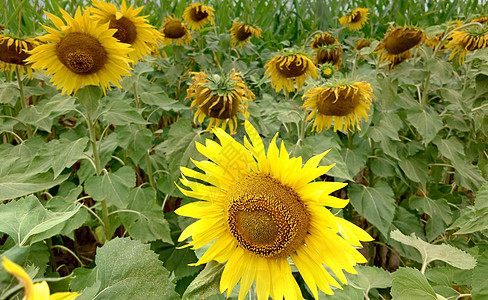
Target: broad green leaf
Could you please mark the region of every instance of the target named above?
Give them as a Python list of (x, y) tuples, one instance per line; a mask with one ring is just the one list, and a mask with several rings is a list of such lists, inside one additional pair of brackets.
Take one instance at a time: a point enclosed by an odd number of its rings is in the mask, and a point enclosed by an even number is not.
[(433, 142), (438, 148), (440, 153), (445, 157), (452, 161), (459, 159), (460, 159), (465, 156), (464, 150), (464, 146), (458, 139), (454, 137), (450, 137), (449, 139), (443, 139), (437, 138), (433, 140)]
[(58, 234), (58, 232), (52, 229), (57, 225), (66, 221), (77, 213), (82, 205), (77, 205), (73, 210), (65, 212), (53, 212), (46, 209), (39, 201), (36, 197), (32, 195), (15, 201), (12, 201), (6, 204), (0, 205), (0, 231), (10, 235), (16, 243), (21, 246), (34, 243)]
[(69, 285), (70, 290), (74, 292), (80, 292), (96, 283), (98, 274), (98, 267), (94, 267), (93, 269), (83, 268), (85, 267), (81, 267), (73, 270), (72, 275), (73, 279), (71, 281)]
[(83, 106), (86, 110), (91, 119), (94, 119), (97, 110), (99, 106), (102, 95), (102, 90), (99, 86), (87, 85), (77, 90), (76, 96), (78, 100)]
[(391, 294), (394, 300), (408, 300), (412, 299), (421, 300), (436, 300), (437, 298), (436, 294), (434, 290), (430, 285), (425, 277), (419, 270), (412, 268), (405, 267), (401, 267), (396, 271), (392, 274), (393, 279), (392, 284)]
[(478, 191), (475, 200), (474, 206), (469, 206), (461, 210), (461, 216), (451, 225), (449, 229), (460, 228), (455, 234), (467, 234), (488, 229), (488, 183), (485, 183)]
[(382, 150), (387, 154), (393, 158), (399, 160), (398, 153), (398, 145), (394, 142), (400, 140), (398, 136), (398, 130), (395, 130), (391, 125), (386, 123), (385, 120), (381, 120), (379, 125), (370, 126), (366, 132), (367, 135), (376, 142), (379, 142)]
[(417, 108), (410, 109), (407, 113), (407, 120), (415, 127), (422, 137), (425, 145), (426, 145), (432, 141), (442, 127), (443, 123), (441, 117), (437, 113), (424, 110), (420, 110), (417, 106)]
[(434, 200), (430, 198), (426, 197), (420, 197), (414, 196), (409, 199), (409, 205), (411, 209), (416, 209), (420, 214), (424, 213), (428, 214), (430, 218), (426, 225), (427, 236), (427, 240), (430, 241), (434, 240), (438, 235), (445, 231), (445, 230), (452, 220), (452, 213), (450, 207), (448, 203), (445, 199), (438, 199)]
[(452, 161), (452, 163), (456, 171), (454, 175), (454, 181), (459, 185), (474, 191), (478, 190), (483, 184), (487, 182), (485, 178), (482, 176), (481, 172), (477, 166), (473, 165), (471, 161), (467, 159), (459, 160), (461, 159), (457, 159)]
[(342, 300), (364, 300), (364, 292), (360, 289), (356, 288), (351, 285), (346, 285), (339, 289), (334, 289), (334, 294), (332, 295), (328, 295), (324, 293), (319, 289), (318, 292), (319, 300), (325, 299)]
[(60, 184), (68, 178), (70, 174), (66, 174), (55, 178), (52, 173), (48, 172), (47, 173), (35, 174), (30, 173), (16, 174), (10, 174), (0, 178), (0, 201), (17, 198), (33, 193), (48, 189)]
[(488, 282), (486, 279), (488, 272), (488, 251), (484, 250), (486, 251), (481, 255), (478, 258), (476, 267), (473, 269), (472, 282), (472, 287), (471, 294), (473, 300), (480, 300), (488, 298)]
[(362, 148), (358, 148), (352, 149), (346, 148), (341, 151), (341, 153), (344, 159), (345, 164), (348, 168), (350, 174), (354, 176), (359, 173), (361, 169), (365, 166), (368, 157), (369, 151), (370, 153), (369, 149)]
[(471, 255), (457, 248), (446, 244), (432, 245), (420, 239), (413, 234), (409, 236), (402, 234), (399, 230), (391, 231), (391, 238), (417, 249), (421, 253), (423, 264), (428, 264), (433, 261), (440, 260), (460, 269), (471, 269), (475, 267), (477, 261)]
[(423, 187), (426, 187), (428, 178), (429, 178), (428, 173), (427, 160), (421, 156), (418, 155), (405, 158), (399, 161), (398, 164), (407, 177), (412, 181), (421, 183)]
[(10, 105), (14, 106), (19, 98), (19, 93), (18, 86), (16, 83), (10, 82), (2, 82), (0, 85), (0, 103), (10, 104)]
[(379, 181), (374, 187), (370, 187), (362, 185), (354, 184), (349, 185), (348, 192), (351, 203), (361, 216), (365, 217), (368, 221), (378, 228), (379, 231), (386, 237), (388, 237), (390, 226), (393, 220), (395, 209), (395, 201), (393, 192), (390, 186), (384, 181)]
[(104, 112), (103, 117), (107, 123), (117, 125), (127, 125), (131, 123), (138, 124), (147, 124), (147, 123), (142, 116), (140, 112), (130, 105), (124, 102), (120, 101), (110, 101), (107, 107), (103, 108)]
[(362, 290), (365, 295), (367, 295), (371, 289), (380, 288), (386, 288), (390, 287), (392, 283), (392, 279), (391, 274), (387, 271), (383, 269), (377, 267), (367, 266), (357, 266), (356, 269), (359, 274), (348, 276), (348, 281), (352, 281), (349, 284), (353, 286)]
[(108, 205), (112, 205), (118, 208), (126, 208), (128, 204), (127, 200), (130, 188), (134, 186), (136, 182), (136, 177), (132, 168), (127, 166), (125, 166), (113, 173), (108, 173), (101, 176), (90, 177), (85, 183), (85, 189), (88, 194), (93, 197), (94, 200), (99, 201), (106, 200)]
[(225, 296), (221, 294), (219, 289), (220, 281), (221, 276), (226, 265), (215, 262), (217, 261), (212, 261), (207, 263), (204, 270), (196, 277), (188, 287), (184, 293), (182, 297), (183, 300), (204, 299), (217, 296), (216, 300), (217, 299), (225, 299)]
[(119, 127), (116, 131), (119, 145), (123, 148), (127, 150), (129, 157), (137, 164), (140, 160), (150, 148), (152, 144), (153, 135), (151, 131), (146, 128), (141, 128), (135, 125), (128, 125), (130, 126)]

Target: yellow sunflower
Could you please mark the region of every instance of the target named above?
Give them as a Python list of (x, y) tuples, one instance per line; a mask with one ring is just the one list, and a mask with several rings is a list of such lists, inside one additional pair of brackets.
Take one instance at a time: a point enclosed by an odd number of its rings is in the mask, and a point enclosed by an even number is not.
[(459, 30), (451, 31), (449, 37), (450, 41), (446, 45), (446, 50), (453, 49), (448, 59), (450, 60), (459, 53), (459, 63), (460, 65), (464, 64), (465, 57), (467, 53), (476, 50), (488, 47), (488, 24), (484, 24), (480, 27), (476, 26), (472, 26), (467, 28), (463, 30)]
[(351, 13), (340, 18), (339, 21), (346, 29), (348, 26), (350, 31), (356, 30), (359, 30), (364, 27), (364, 26), (368, 21), (369, 10), (366, 8), (356, 8), (358, 9), (354, 9)]
[(329, 33), (327, 32), (323, 32), (320, 34), (316, 34), (312, 40), (311, 44), (311, 48), (313, 49), (317, 49), (324, 46), (336, 44), (339, 44), (338, 40)]
[(247, 44), (247, 42), (252, 38), (250, 37), (254, 36), (257, 38), (262, 38), (262, 29), (260, 28), (256, 28), (250, 25), (246, 25), (246, 24), (234, 21), (233, 20), (233, 24), (230, 30), (231, 36), (231, 46), (235, 46), (237, 43), (239, 47), (242, 47)]
[(184, 45), (190, 43), (192, 39), (190, 32), (187, 28), (185, 23), (182, 22), (181, 19), (177, 19), (173, 15), (165, 18), (161, 30), (160, 30), (163, 35), (163, 45), (169, 45), (173, 44), (178, 45)]
[(368, 112), (374, 97), (370, 83), (362, 82), (358, 82), (343, 84), (330, 84), (326, 86), (321, 86), (308, 90), (303, 96), (304, 104), (301, 106), (311, 110), (306, 120), (307, 122), (315, 116), (315, 120), (312, 129), (318, 132), (329, 129), (333, 121), (334, 123), (334, 131), (340, 130), (351, 131), (357, 126), (360, 130), (359, 123), (362, 118), (368, 121)]
[(205, 74), (204, 72), (194, 73), (192, 78), (193, 82), (187, 91), (187, 98), (192, 99), (191, 107), (197, 107), (194, 117), (194, 122), (198, 120), (201, 124), (206, 117), (210, 117), (210, 121), (207, 130), (210, 130), (215, 127), (221, 127), (224, 131), (228, 124), (231, 135), (236, 132), (237, 122), (237, 113), (241, 112), (247, 120), (249, 114), (247, 110), (249, 100), (254, 100), (255, 96), (247, 87), (240, 75), (233, 70), (230, 74), (217, 75)]
[(23, 300), (39, 300), (43, 299), (47, 300), (51, 299), (62, 300), (73, 300), (82, 295), (74, 292), (66, 292), (56, 293), (51, 295), (49, 287), (46, 281), (34, 284), (32, 280), (22, 267), (11, 261), (3, 255), (2, 260), (2, 264), (6, 271), (15, 276), (24, 287), (24, 296)]
[(0, 34), (0, 72), (8, 71), (11, 73), (15, 72), (16, 68), (19, 67), (20, 76), (22, 76), (26, 73), (31, 80), (33, 76), (33, 69), (30, 67), (32, 66), (24, 61), (30, 56), (28, 52), (40, 44), (35, 39), (19, 39), (11, 37), (7, 35)]
[(472, 20), (471, 22), (476, 22), (481, 23), (483, 24), (488, 23), (488, 16), (481, 16), (483, 17), (479, 17)]
[(206, 139), (206, 146), (197, 143), (197, 150), (212, 161), (193, 161), (202, 172), (181, 167), (182, 178), (181, 183), (189, 189), (179, 188), (186, 196), (202, 200), (188, 204), (176, 210), (176, 214), (199, 219), (180, 234), (179, 241), (183, 241), (191, 236), (193, 240), (188, 245), (195, 249), (213, 243), (195, 265), (205, 264), (213, 260), (223, 263), (227, 261), (220, 282), (220, 291), (230, 295), (236, 284), (240, 281), (239, 299), (244, 299), (254, 280), (258, 299), (265, 300), (270, 296), (276, 300), (303, 299), (299, 287), (292, 274), (288, 259), (292, 260), (314, 296), (318, 299), (317, 285), (326, 294), (334, 294), (330, 286), (341, 287), (323, 266), (328, 267), (342, 283), (347, 284), (343, 270), (356, 274), (353, 266), (367, 261), (353, 246), (361, 247), (361, 241), (372, 241), (371, 237), (359, 227), (333, 214), (324, 206), (343, 208), (349, 201), (328, 195), (344, 187), (347, 183), (318, 181), (311, 182), (316, 178), (326, 173), (332, 166), (317, 166), (327, 152), (313, 157), (302, 166), (302, 158), (290, 157), (282, 142), (279, 149), (276, 144), (277, 133), (266, 151), (258, 132), (246, 120), (245, 127), (249, 140), (245, 137), (243, 146), (218, 127), (213, 131), (221, 143)]
[(151, 50), (162, 38), (162, 34), (151, 26), (145, 16), (136, 17), (144, 7), (141, 7), (134, 9), (133, 5), (127, 8), (126, 1), (124, 0), (119, 11), (115, 5), (99, 0), (93, 0), (92, 4), (96, 7), (90, 10), (95, 20), (103, 24), (109, 22), (109, 29), (118, 29), (113, 36), (121, 42), (124, 43), (130, 44), (133, 51), (129, 53), (129, 57), (133, 62), (137, 62), (141, 58), (146, 55), (150, 55)]
[(394, 66), (396, 62), (405, 60), (408, 55), (407, 51), (415, 47), (420, 45), (421, 42), (425, 40), (425, 33), (421, 30), (415, 28), (403, 27), (398, 27), (394, 28), (390, 27), (384, 37), (375, 50), (375, 53), (378, 53), (379, 57), (380, 63), (389, 63), (390, 70)]
[(46, 12), (47, 15), (58, 29), (41, 25), (50, 33), (38, 39), (49, 43), (33, 48), (27, 62), (32, 63), (32, 68), (43, 69), (46, 74), (53, 75), (50, 81), (59, 89), (62, 88), (62, 93), (71, 93), (86, 85), (102, 86), (103, 90), (110, 89), (110, 82), (120, 88), (119, 81), (123, 75), (130, 75), (130, 70), (128, 53), (132, 51), (129, 44), (121, 43), (113, 36), (115, 29), (109, 29), (109, 24), (98, 24), (92, 21), (88, 12), (82, 13), (80, 8), (77, 8), (74, 19), (65, 11), (60, 9), (66, 24), (58, 17)]
[(190, 30), (199, 30), (203, 27), (208, 23), (213, 24), (215, 23), (214, 16), (214, 8), (197, 3), (193, 3), (186, 8), (183, 13), (183, 18), (189, 26)]
[(296, 84), (296, 90), (300, 90), (305, 82), (309, 77), (316, 78), (319, 76), (316, 66), (313, 63), (306, 55), (297, 51), (292, 51), (288, 50), (276, 56), (265, 65), (265, 73), (271, 80), (271, 86), (278, 92), (283, 89), (285, 93), (295, 91), (295, 82)]

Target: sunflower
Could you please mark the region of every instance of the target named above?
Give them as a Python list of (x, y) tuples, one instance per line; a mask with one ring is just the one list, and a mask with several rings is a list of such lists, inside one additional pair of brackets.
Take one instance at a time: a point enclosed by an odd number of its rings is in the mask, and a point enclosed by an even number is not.
[(403, 27), (398, 27), (394, 28), (390, 27), (384, 37), (375, 50), (375, 53), (378, 53), (380, 62), (381, 63), (389, 62), (389, 69), (393, 68), (396, 62), (405, 60), (404, 58), (408, 56), (406, 52), (415, 47), (420, 45), (421, 42), (425, 40), (425, 33), (421, 30), (415, 28)]
[(69, 300), (73, 300), (82, 294), (80, 294), (73, 292), (65, 292), (57, 293), (50, 295), (50, 290), (48, 285), (46, 281), (34, 284), (32, 280), (22, 267), (11, 261), (3, 255), (2, 260), (2, 264), (6, 271), (10, 273), (15, 276), (24, 287), (24, 296), (23, 300), (37, 300), (44, 299)]
[(148, 22), (145, 16), (136, 17), (144, 7), (140, 7), (135, 10), (132, 4), (128, 9), (125, 0), (124, 0), (119, 11), (115, 5), (99, 0), (93, 0), (92, 4), (97, 8), (91, 8), (90, 12), (93, 14), (93, 18), (100, 23), (109, 23), (109, 29), (118, 29), (113, 36), (121, 42), (124, 43), (130, 44), (133, 51), (129, 53), (129, 58), (135, 62), (136, 62), (145, 55), (150, 55), (151, 49), (158, 44), (158, 40), (162, 39), (161, 33), (153, 28)]
[(481, 16), (483, 17), (479, 17), (472, 20), (471, 22), (476, 22), (484, 24), (488, 23), (488, 16)]
[(182, 22), (181, 19), (177, 19), (173, 15), (165, 18), (161, 30), (162, 35), (163, 34), (163, 45), (169, 45), (173, 44), (178, 45), (182, 45), (190, 43), (192, 39), (190, 32), (187, 28), (185, 23)]
[(214, 8), (197, 3), (193, 3), (186, 8), (183, 13), (183, 18), (189, 26), (190, 30), (199, 30), (208, 23), (213, 24), (215, 23), (214, 16)]
[(363, 117), (367, 122), (371, 103), (375, 99), (370, 84), (363, 81), (359, 82), (338, 84), (330, 84), (313, 88), (307, 91), (303, 96), (304, 104), (301, 106), (311, 110), (306, 120), (307, 122), (315, 116), (315, 120), (312, 129), (318, 132), (329, 129), (334, 120), (334, 131), (340, 130), (351, 131), (355, 129), (356, 123), (360, 130), (359, 123)]
[(477, 26), (473, 26), (469, 27), (464, 30), (457, 30), (451, 31), (449, 36), (450, 40), (445, 46), (447, 50), (452, 49), (449, 59), (450, 60), (457, 54), (459, 53), (459, 63), (460, 65), (464, 64), (465, 57), (467, 53), (476, 50), (488, 47), (488, 25), (484, 23), (481, 27)]
[(199, 219), (180, 234), (179, 241), (183, 241), (192, 235), (193, 241), (187, 245), (196, 249), (214, 241), (195, 265), (205, 264), (212, 260), (222, 263), (227, 261), (220, 282), (220, 291), (230, 295), (236, 284), (240, 281), (239, 299), (243, 299), (255, 280), (258, 299), (265, 300), (270, 296), (274, 299), (302, 299), (300, 289), (292, 274), (288, 259), (292, 259), (314, 296), (318, 299), (317, 285), (326, 294), (334, 294), (329, 285), (340, 287), (339, 283), (325, 270), (324, 265), (329, 268), (342, 283), (347, 284), (343, 271), (356, 274), (353, 266), (367, 261), (353, 246), (361, 247), (360, 241), (372, 241), (371, 237), (357, 226), (332, 214), (325, 206), (343, 208), (349, 201), (328, 195), (348, 184), (336, 182), (311, 181), (327, 172), (332, 166), (317, 166), (327, 152), (313, 157), (302, 166), (302, 158), (290, 157), (282, 142), (279, 150), (276, 144), (276, 134), (266, 151), (258, 132), (246, 120), (245, 127), (249, 140), (245, 137), (243, 146), (218, 127), (214, 131), (221, 145), (207, 138), (205, 146), (197, 143), (197, 150), (212, 161), (193, 161), (202, 172), (181, 167), (181, 183), (189, 189), (179, 188), (187, 196), (202, 200), (188, 204), (176, 210), (176, 214)]
[(320, 34), (316, 34), (311, 43), (311, 48), (313, 49), (317, 49), (324, 46), (336, 44), (339, 44), (338, 40), (329, 33), (327, 32), (323, 32)]
[(88, 12), (82, 13), (80, 8), (77, 8), (74, 19), (65, 11), (60, 9), (63, 16), (67, 23), (66, 25), (58, 16), (45, 12), (59, 30), (41, 25), (50, 33), (38, 39), (49, 43), (38, 46), (31, 51), (31, 55), (27, 60), (35, 69), (44, 69), (45, 73), (52, 76), (51, 80), (58, 89), (62, 87), (62, 94), (75, 92), (84, 85), (95, 85), (100, 86), (104, 89), (110, 89), (110, 82), (120, 88), (119, 81), (122, 75), (130, 75), (130, 70), (128, 54), (131, 50), (130, 45), (118, 42), (113, 36), (115, 29), (109, 29), (109, 23), (99, 24), (92, 21)]
[(369, 40), (365, 39), (359, 39), (355, 44), (354, 50), (357, 51), (358, 51), (366, 47), (370, 47), (371, 46), (371, 42)]
[(33, 70), (30, 64), (25, 63), (25, 59), (30, 56), (28, 52), (40, 44), (35, 39), (20, 39), (11, 37), (7, 35), (0, 34), (0, 71), (2, 72), (6, 71), (15, 72), (16, 68), (19, 67), (20, 76), (22, 76), (26, 73), (31, 80), (33, 76)]
[(228, 122), (231, 134), (236, 133), (237, 121), (237, 112), (241, 112), (247, 120), (249, 114), (247, 110), (249, 100), (254, 100), (255, 96), (246, 86), (239, 73), (233, 71), (229, 74), (218, 75), (206, 74), (204, 72), (194, 73), (192, 78), (193, 82), (187, 91), (187, 98), (193, 98), (191, 106), (197, 108), (194, 118), (194, 122), (198, 120), (201, 124), (206, 117), (210, 117), (210, 122), (207, 128), (208, 131), (215, 127), (220, 127), (225, 130)]
[(368, 20), (369, 10), (366, 8), (356, 8), (358, 9), (354, 9), (351, 13), (340, 18), (339, 21), (343, 26), (347, 28), (348, 26), (350, 31), (357, 30), (359, 30), (364, 27)]
[(315, 59), (314, 61), (315, 65), (319, 66), (325, 63), (329, 63), (333, 64), (336, 68), (338, 71), (342, 63), (342, 59), (343, 49), (341, 45), (337, 44), (331, 44), (333, 45), (322, 46), (318, 48), (315, 55)]
[(253, 27), (254, 26), (244, 24), (239, 22), (233, 21), (233, 24), (230, 30), (231, 36), (231, 46), (235, 46), (237, 43), (239, 47), (246, 45), (248, 40), (250, 40), (253, 35), (257, 38), (262, 38), (262, 29)]
[(276, 56), (265, 65), (265, 73), (271, 80), (272, 87), (278, 92), (283, 89), (285, 93), (294, 91), (295, 89), (294, 83), (296, 83), (296, 90), (300, 90), (308, 77), (316, 78), (319, 76), (317, 69), (311, 60), (304, 54), (299, 51), (290, 50), (286, 50), (283, 53)]

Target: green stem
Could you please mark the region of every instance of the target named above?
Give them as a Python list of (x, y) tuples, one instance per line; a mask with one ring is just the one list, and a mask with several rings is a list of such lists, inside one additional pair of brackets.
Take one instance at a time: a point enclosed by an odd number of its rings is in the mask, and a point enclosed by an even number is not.
[(371, 163), (375, 156), (375, 144), (374, 140), (371, 139), (371, 156), (368, 160), (367, 165), (369, 176), (368, 182), (369, 186), (373, 186), (374, 182), (374, 174), (371, 169)]
[[(16, 75), (19, 89), (20, 95), (20, 100), (22, 109), (25, 109), (26, 107), (25, 98), (23, 88), (22, 79), (21, 81), (20, 71), (18, 66), (16, 66)], [(28, 138), (32, 137), (32, 131), (29, 125), (25, 123)]]
[(55, 272), (57, 268), (57, 267), (53, 251), (53, 247), (51, 238), (47, 238), (49, 239), (46, 239), (46, 242), (48, 249), (50, 257), (49, 258), (50, 263), (52, 272)]
[(351, 131), (348, 131), (348, 148), (352, 150), (353, 148), (353, 135)]
[(353, 63), (353, 65), (351, 73), (351, 78), (353, 81), (355, 77), (355, 73), (357, 66), (357, 62), (359, 58), (359, 53), (358, 51), (355, 55)]

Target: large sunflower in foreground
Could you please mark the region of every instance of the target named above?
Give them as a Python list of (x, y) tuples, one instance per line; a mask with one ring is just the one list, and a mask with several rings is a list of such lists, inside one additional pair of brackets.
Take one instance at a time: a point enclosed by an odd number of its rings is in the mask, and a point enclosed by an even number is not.
[(420, 45), (421, 42), (425, 40), (425, 33), (420, 29), (405, 27), (398, 27), (394, 28), (390, 27), (382, 40), (378, 45), (374, 52), (379, 54), (380, 63), (388, 63), (390, 69), (394, 67), (395, 62), (402, 61), (408, 56), (407, 50), (408, 51), (415, 47)]
[(447, 50), (452, 49), (449, 59), (450, 60), (459, 53), (459, 63), (460, 65), (464, 64), (465, 57), (467, 53), (476, 50), (488, 47), (488, 25), (484, 24), (481, 27), (477, 26), (472, 26), (467, 28), (463, 30), (456, 30), (451, 32), (448, 38), (450, 39), (445, 47)]
[(339, 17), (339, 21), (346, 29), (348, 26), (350, 31), (356, 30), (359, 30), (364, 27), (364, 26), (368, 21), (369, 10), (366, 8), (356, 8), (350, 13), (340, 18)]
[(15, 72), (16, 68), (19, 67), (20, 77), (27, 73), (28, 77), (32, 79), (33, 75), (33, 70), (30, 65), (25, 62), (25, 60), (29, 55), (28, 51), (32, 50), (35, 47), (39, 44), (36, 40), (32, 39), (20, 39), (8, 36), (9, 35), (0, 34), (0, 72), (8, 71), (11, 73)]
[(145, 55), (150, 55), (151, 51), (162, 37), (161, 33), (152, 27), (144, 16), (136, 17), (144, 7), (140, 7), (135, 10), (133, 6), (127, 7), (126, 0), (122, 1), (120, 12), (115, 5), (99, 0), (93, 0), (92, 4), (96, 7), (91, 9), (90, 11), (93, 15), (94, 19), (103, 24), (104, 23), (109, 22), (109, 29), (117, 29), (114, 35), (120, 42), (130, 44), (133, 51), (129, 53), (130, 59), (136, 62)]
[(186, 8), (183, 13), (183, 18), (189, 26), (190, 30), (199, 30), (208, 23), (213, 24), (215, 23), (214, 16), (214, 8), (204, 5), (200, 3), (193, 3)]
[(217, 127), (214, 131), (221, 144), (207, 138), (205, 146), (197, 143), (197, 150), (212, 161), (193, 161), (202, 172), (181, 167), (181, 183), (189, 189), (180, 188), (183, 194), (200, 200), (176, 209), (177, 214), (199, 219), (182, 232), (178, 241), (183, 241), (191, 236), (193, 241), (187, 244), (195, 249), (213, 243), (195, 265), (200, 265), (215, 260), (222, 263), (227, 261), (220, 282), (220, 291), (229, 295), (240, 280), (239, 299), (244, 299), (254, 281), (258, 299), (267, 300), (269, 296), (276, 300), (303, 299), (299, 287), (292, 274), (288, 259), (292, 260), (314, 296), (318, 299), (317, 285), (326, 294), (333, 294), (330, 285), (340, 288), (340, 284), (328, 272), (324, 266), (328, 267), (342, 283), (347, 284), (343, 270), (356, 274), (353, 266), (367, 261), (354, 247), (361, 247), (361, 241), (372, 241), (371, 237), (359, 227), (333, 214), (324, 206), (343, 208), (349, 201), (328, 195), (344, 187), (347, 183), (317, 181), (311, 182), (316, 178), (326, 173), (332, 166), (317, 166), (327, 152), (313, 157), (303, 165), (301, 157), (290, 157), (283, 144), (278, 149), (275, 135), (266, 152), (258, 132), (246, 120), (245, 127), (249, 140), (244, 137), (244, 146)]
[(266, 70), (265, 73), (271, 80), (271, 86), (278, 92), (283, 89), (285, 93), (295, 91), (295, 83), (296, 85), (296, 90), (300, 90), (308, 77), (317, 78), (319, 75), (316, 67), (313, 63), (305, 54), (298, 51), (290, 50), (286, 50), (272, 59), (264, 66)]
[(192, 39), (190, 32), (184, 23), (179, 19), (171, 15), (171, 16), (166, 17), (160, 31), (163, 35), (163, 45), (171, 45), (173, 44), (182, 46), (182, 45), (190, 43)]
[(262, 38), (262, 28), (256, 28), (250, 25), (246, 25), (246, 24), (235, 21), (233, 21), (233, 24), (230, 30), (231, 38), (230, 42), (232, 46), (238, 45), (238, 47), (242, 47), (247, 44), (253, 35), (257, 38)]
[(74, 19), (65, 11), (60, 9), (66, 24), (57, 16), (46, 13), (57, 29), (41, 25), (50, 33), (38, 39), (49, 43), (38, 46), (31, 51), (31, 55), (27, 60), (35, 69), (44, 69), (45, 74), (52, 75), (51, 81), (58, 89), (62, 88), (62, 93), (71, 93), (86, 85), (93, 85), (100, 86), (104, 89), (110, 89), (110, 82), (120, 88), (119, 81), (123, 75), (130, 75), (130, 70), (128, 53), (132, 51), (129, 44), (121, 43), (113, 36), (115, 29), (109, 29), (109, 23), (99, 24), (92, 21), (88, 12), (82, 13), (80, 8), (77, 8)]
[(206, 117), (210, 117), (210, 121), (207, 130), (211, 130), (214, 127), (220, 127), (225, 130), (228, 123), (231, 135), (236, 132), (237, 122), (237, 113), (241, 112), (247, 120), (249, 114), (247, 110), (249, 100), (254, 100), (255, 96), (247, 87), (240, 75), (233, 70), (230, 74), (215, 75), (211, 74), (205, 74), (204, 72), (194, 73), (192, 78), (193, 82), (187, 91), (187, 98), (194, 98), (190, 106), (198, 108), (194, 116), (194, 122), (198, 120), (201, 124)]
[(359, 123), (362, 118), (368, 121), (368, 112), (374, 97), (370, 83), (360, 82), (337, 84), (332, 84), (316, 87), (309, 90), (303, 95), (304, 102), (303, 107), (311, 110), (306, 120), (307, 121), (315, 117), (312, 129), (318, 132), (329, 129), (334, 121), (334, 131), (341, 130), (350, 131), (354, 130), (356, 124), (360, 130)]

